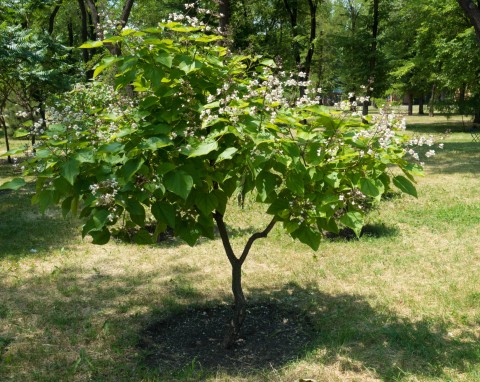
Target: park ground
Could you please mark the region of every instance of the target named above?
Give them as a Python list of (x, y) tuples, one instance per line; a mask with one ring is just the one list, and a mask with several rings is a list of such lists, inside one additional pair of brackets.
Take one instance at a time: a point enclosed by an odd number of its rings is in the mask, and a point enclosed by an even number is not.
[[(426, 160), (426, 175), (418, 179), (418, 198), (394, 195), (371, 213), (363, 236), (358, 240), (346, 235), (325, 240), (316, 253), (292, 240), (276, 226), (267, 239), (257, 241), (244, 267), (243, 281), (250, 306), (243, 336), (233, 350), (225, 351), (220, 347), (221, 333), (231, 302), (229, 265), (220, 241), (203, 240), (193, 248), (167, 235), (155, 246), (140, 246), (117, 240), (103, 246), (96, 246), (81, 238), (79, 221), (72, 218), (63, 219), (57, 209), (41, 214), (30, 202), (34, 186), (18, 192), (0, 191), (0, 381), (7, 381), (293, 381), (312, 379), (319, 381), (480, 381), (480, 143), (473, 142), (460, 117), (417, 117), (410, 117), (408, 130), (413, 134), (432, 134), (445, 148)], [(250, 234), (263, 229), (268, 220), (260, 206), (248, 200), (243, 210), (232, 202), (229, 222), (235, 247), (240, 248)], [(0, 158), (0, 184), (16, 175), (4, 158)]]

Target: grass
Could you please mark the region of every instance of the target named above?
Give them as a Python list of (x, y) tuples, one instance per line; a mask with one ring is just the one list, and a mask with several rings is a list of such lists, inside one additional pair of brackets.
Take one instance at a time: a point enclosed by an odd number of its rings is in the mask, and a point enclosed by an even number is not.
[[(445, 148), (426, 162), (426, 175), (418, 181), (419, 198), (401, 197), (389, 199), (370, 215), (370, 231), (359, 240), (332, 240), (324, 242), (316, 253), (291, 240), (277, 226), (267, 239), (256, 242), (244, 268), (244, 285), (250, 302), (272, 301), (302, 312), (310, 318), (315, 335), (296, 360), (280, 365), (267, 365), (261, 370), (207, 370), (195, 359), (172, 370), (153, 368), (144, 363), (145, 355), (138, 345), (143, 330), (153, 320), (182, 312), (189, 308), (215, 306), (230, 302), (229, 266), (219, 240), (202, 242), (193, 248), (174, 240), (155, 246), (139, 246), (118, 242), (96, 247), (80, 237), (80, 222), (70, 219), (64, 220), (56, 210), (43, 215), (30, 205), (32, 189), (0, 194), (0, 381), (180, 381), (198, 380), (217, 381), (296, 381), (302, 377), (323, 381), (480, 381), (480, 252), (478, 236), (480, 230), (480, 144), (472, 142), (470, 135), (462, 131), (460, 119), (412, 117), (409, 129), (413, 134), (426, 132), (440, 139), (447, 128), (453, 131), (444, 138)], [(259, 206), (248, 202), (243, 212), (233, 204), (229, 222), (235, 233), (233, 240), (235, 248), (241, 248), (249, 233), (263, 228), (267, 221)], [(3, 159), (0, 164), (0, 183), (15, 175)]]

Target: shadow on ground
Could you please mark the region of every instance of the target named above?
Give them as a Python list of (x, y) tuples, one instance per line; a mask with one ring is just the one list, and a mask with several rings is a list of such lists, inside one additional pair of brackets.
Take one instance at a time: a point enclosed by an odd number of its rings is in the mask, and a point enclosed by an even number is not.
[(470, 142), (446, 142), (443, 150), (436, 150), (437, 154), (428, 165), (429, 172), (447, 174), (466, 173), (478, 174), (480, 171), (479, 161), (480, 163), (480, 142)]
[(17, 258), (28, 256), (34, 256), (38, 254), (44, 254), (52, 248), (60, 248), (72, 242), (73, 238), (78, 237), (80, 230), (80, 221), (69, 218), (64, 219), (58, 209), (47, 210), (44, 214), (40, 213), (37, 206), (32, 206), (31, 200), (33, 195), (33, 185), (30, 185), (23, 189), (15, 191), (4, 190), (0, 192), (0, 258), (10, 256)]
[(445, 366), (461, 371), (468, 367), (469, 362), (480, 362), (480, 353), (475, 339), (468, 333), (454, 337), (450, 336), (445, 325), (421, 320), (414, 322), (398, 316), (392, 312), (376, 311), (362, 296), (349, 294), (331, 295), (323, 293), (314, 286), (304, 288), (295, 284), (289, 284), (282, 289), (269, 293), (259, 289), (250, 293), (251, 302), (243, 333), (233, 349), (225, 350), (222, 346), (223, 331), (231, 310), (224, 306), (187, 309), (183, 312), (166, 318), (152, 316), (139, 336), (138, 348), (143, 352), (145, 366), (157, 370), (168, 370), (173, 377), (188, 370), (191, 375), (199, 379), (203, 376), (213, 375), (220, 370), (232, 375), (251, 374), (265, 369), (280, 368), (293, 361), (307, 357), (314, 356), (318, 349), (323, 354), (318, 362), (329, 364), (341, 362), (344, 369), (371, 369), (384, 380), (390, 380), (402, 373), (410, 373), (416, 375), (441, 376)]

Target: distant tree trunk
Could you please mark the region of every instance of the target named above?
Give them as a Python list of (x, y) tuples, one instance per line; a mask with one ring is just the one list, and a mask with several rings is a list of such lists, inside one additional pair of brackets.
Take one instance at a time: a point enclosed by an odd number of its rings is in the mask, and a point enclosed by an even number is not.
[(414, 97), (412, 92), (411, 91), (408, 95), (408, 115), (413, 115), (413, 101)]
[(429, 103), (429, 116), (432, 117), (434, 116), (434, 106), (436, 90), (436, 85), (434, 84), (433, 83), (431, 91), (431, 95)]
[(420, 115), (424, 115), (424, 95), (422, 92), (419, 97), (419, 109), (418, 114)]

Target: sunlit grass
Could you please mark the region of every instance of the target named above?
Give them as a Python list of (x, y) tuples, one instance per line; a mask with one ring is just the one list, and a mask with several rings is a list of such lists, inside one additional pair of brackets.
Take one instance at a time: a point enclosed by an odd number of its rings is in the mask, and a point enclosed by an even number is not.
[[(230, 303), (230, 269), (220, 241), (203, 240), (194, 249), (174, 239), (155, 246), (138, 246), (114, 241), (99, 248), (81, 239), (79, 222), (70, 218), (64, 220), (56, 210), (43, 215), (30, 205), (31, 190), (0, 193), (0, 380), (25, 381), (163, 381), (178, 380), (241, 381), (295, 381), (303, 377), (324, 381), (480, 381), (480, 247), (477, 242), (480, 229), (480, 144), (472, 142), (470, 135), (461, 129), (461, 121), (440, 117), (409, 117), (412, 132), (432, 134), (439, 139), (449, 127), (453, 132), (444, 138), (445, 148), (426, 161), (426, 176), (418, 180), (419, 199), (406, 196), (388, 199), (369, 216), (370, 231), (359, 240), (325, 240), (316, 253), (290, 239), (277, 226), (267, 239), (256, 242), (244, 267), (243, 281), (249, 301), (275, 301), (303, 312), (310, 317), (316, 333), (305, 354), (284, 366), (255, 371), (203, 370), (194, 361), (175, 370), (159, 370), (145, 366), (143, 353), (137, 346), (142, 330), (153, 317), (165, 317), (193, 306), (208, 306)], [(268, 220), (261, 207), (248, 200), (243, 211), (233, 202), (227, 223), (233, 229), (233, 246), (239, 251), (249, 234), (264, 227)], [(10, 165), (1, 160), (0, 183), (14, 175)]]

